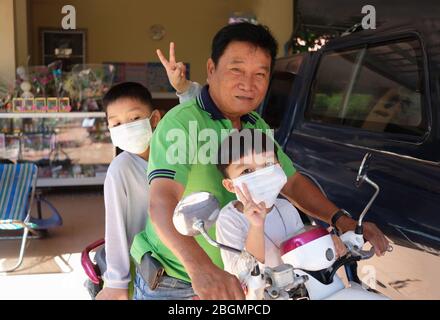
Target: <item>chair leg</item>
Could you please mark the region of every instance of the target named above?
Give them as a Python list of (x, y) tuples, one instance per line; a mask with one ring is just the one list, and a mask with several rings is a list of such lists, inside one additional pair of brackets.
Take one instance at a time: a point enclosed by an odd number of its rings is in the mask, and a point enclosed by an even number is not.
[(26, 244), (28, 236), (29, 230), (28, 228), (24, 228), (23, 237), (18, 261), (15, 266), (9, 269), (4, 271), (0, 271), (0, 272), (5, 273), (13, 272), (14, 271), (20, 267), (23, 261), (25, 251), (26, 247)]

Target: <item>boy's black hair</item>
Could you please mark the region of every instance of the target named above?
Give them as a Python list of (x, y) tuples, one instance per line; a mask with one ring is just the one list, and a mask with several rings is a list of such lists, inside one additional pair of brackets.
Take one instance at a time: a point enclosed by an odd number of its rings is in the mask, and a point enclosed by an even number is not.
[(224, 177), (228, 179), (227, 168), (233, 163), (238, 163), (243, 158), (253, 152), (259, 154), (273, 151), (277, 158), (278, 147), (272, 138), (266, 135), (262, 130), (256, 129), (244, 129), (231, 133), (221, 144), (217, 153), (217, 167)]
[(231, 42), (237, 41), (250, 43), (265, 50), (271, 57), (271, 64), (272, 70), (278, 51), (278, 43), (268, 28), (268, 27), (261, 25), (256, 25), (247, 22), (238, 23), (229, 25), (220, 30), (214, 38), (212, 45), (212, 51), (211, 58), (217, 66), (220, 59)]
[(103, 99), (103, 108), (106, 113), (109, 105), (117, 101), (117, 100), (126, 98), (136, 100), (147, 106), (151, 109), (153, 109), (153, 105), (152, 96), (150, 92), (146, 87), (139, 83), (131, 82), (125, 82), (114, 86), (106, 93)]

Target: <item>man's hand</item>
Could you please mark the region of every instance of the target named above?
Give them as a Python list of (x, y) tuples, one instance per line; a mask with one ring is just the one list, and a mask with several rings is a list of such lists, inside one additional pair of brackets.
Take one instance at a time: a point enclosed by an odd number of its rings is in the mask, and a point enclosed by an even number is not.
[(193, 237), (183, 236), (177, 232), (173, 224), (173, 214), (177, 204), (182, 197), (184, 192), (184, 187), (179, 183), (172, 180), (162, 178), (158, 178), (152, 181), (150, 188), (150, 215), (151, 221), (164, 245), (168, 247), (176, 256), (183, 265), (192, 281), (192, 285), (195, 292), (201, 299), (242, 299), (244, 295), (238, 280), (232, 275), (218, 268), (212, 261), (207, 254), (200, 246)]
[(96, 300), (127, 300), (129, 299), (128, 294), (128, 289), (120, 289), (108, 288), (104, 288), (104, 289), (100, 291), (96, 297)]
[(182, 62), (176, 62), (175, 49), (175, 45), (172, 41), (170, 44), (169, 62), (161, 51), (162, 50), (157, 50), (157, 54), (161, 62), (165, 68), (170, 82), (173, 87), (177, 92), (179, 94), (186, 92), (190, 88), (191, 82), (186, 77), (186, 65)]
[(201, 300), (244, 300), (245, 298), (244, 292), (237, 277), (220, 269), (213, 265), (206, 268), (199, 268), (193, 272), (188, 272), (190, 277), (191, 277), (193, 290)]
[[(311, 216), (331, 224), (331, 219), (333, 214), (338, 211), (338, 207), (326, 198), (318, 188), (307, 178), (297, 172), (295, 175), (289, 178), (287, 183), (282, 192), (293, 204), (307, 214)], [(378, 229), (376, 225), (372, 223), (364, 222), (364, 238), (373, 245), (378, 256), (383, 256), (388, 249), (389, 243), (382, 232)], [(343, 233), (355, 230), (356, 226), (356, 221), (348, 217), (344, 216), (337, 220), (337, 229)]]
[[(384, 234), (382, 232), (374, 223), (367, 222), (363, 222), (363, 235), (366, 240), (373, 246), (375, 250), (375, 254), (379, 257), (384, 256), (388, 249), (390, 245)], [(344, 233), (348, 231), (356, 229), (357, 222), (349, 217), (343, 216), (337, 222), (337, 227), (340, 232)]]
[(384, 234), (382, 232), (374, 223), (367, 222), (363, 222), (364, 236), (365, 239), (371, 243), (375, 250), (375, 252), (378, 257), (383, 256), (384, 256), (386, 252), (387, 252), (390, 245)]

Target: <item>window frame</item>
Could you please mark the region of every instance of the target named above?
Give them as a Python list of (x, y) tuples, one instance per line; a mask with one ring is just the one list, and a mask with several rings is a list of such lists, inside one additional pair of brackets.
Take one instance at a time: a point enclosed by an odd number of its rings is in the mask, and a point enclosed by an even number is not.
[[(425, 46), (420, 34), (415, 31), (411, 31), (398, 34), (376, 37), (369, 39), (360, 39), (347, 44), (328, 45), (319, 52), (312, 67), (313, 73), (309, 81), (306, 85), (308, 89), (304, 102), (304, 107), (302, 113), (302, 119), (300, 127), (301, 131), (316, 133), (320, 131), (326, 131), (326, 139), (332, 140), (332, 137), (340, 143), (341, 134), (346, 134), (349, 136), (355, 136), (363, 140), (369, 140), (376, 141), (380, 139), (394, 143), (402, 143), (420, 145), (426, 143), (432, 134), (432, 119), (431, 94), (429, 78), (428, 60)], [(385, 132), (375, 132), (364, 129), (342, 125), (326, 123), (318, 123), (306, 118), (307, 111), (311, 108), (312, 98), (312, 88), (315, 83), (317, 74), (321, 65), (323, 57), (329, 54), (337, 52), (346, 52), (354, 50), (360, 50), (398, 42), (404, 42), (417, 41), (420, 45), (422, 63), (419, 68), (420, 74), (420, 81), (423, 85), (422, 97), (421, 98), (422, 114), (425, 118), (426, 124), (426, 130), (424, 134), (419, 136), (404, 134)]]
[[(260, 113), (262, 118), (266, 121), (270, 127), (276, 131), (280, 130), (283, 126), (283, 122), (285, 121), (286, 116), (289, 112), (289, 110), (292, 104), (292, 91), (298, 78), (298, 74), (290, 71), (282, 70), (275, 70), (272, 75), (269, 87), (264, 101), (261, 108)], [(293, 76), (290, 90), (286, 93), (287, 95), (287, 100), (284, 112), (284, 115), (281, 116), (280, 123), (278, 128), (273, 128), (271, 124), (267, 122), (266, 118), (265, 114), (268, 110), (269, 105), (268, 105), (271, 95), (272, 90), (276, 76), (280, 74), (286, 75)]]

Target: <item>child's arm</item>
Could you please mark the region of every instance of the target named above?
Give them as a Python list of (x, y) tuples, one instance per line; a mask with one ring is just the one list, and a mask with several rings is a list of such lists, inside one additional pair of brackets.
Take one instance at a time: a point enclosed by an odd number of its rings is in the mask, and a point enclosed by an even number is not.
[(202, 87), (199, 83), (193, 82), (186, 78), (186, 65), (182, 62), (176, 62), (175, 49), (175, 45), (172, 41), (170, 44), (170, 56), (169, 61), (160, 50), (157, 50), (157, 54), (161, 62), (165, 68), (167, 73), (168, 78), (171, 84), (176, 91), (177, 94), (181, 103), (188, 101), (194, 98), (202, 91)]
[(100, 293), (97, 297), (98, 300), (115, 300), (128, 299), (128, 288), (131, 277), (130, 272), (130, 260), (128, 242), (126, 231), (126, 215), (123, 211), (127, 204), (127, 199), (120, 187), (121, 183), (116, 176), (109, 172), (106, 179), (104, 187), (105, 209), (106, 220), (105, 225), (105, 239), (106, 261), (107, 269), (104, 275), (105, 288)]
[(246, 242), (246, 247), (247, 251), (251, 254), (261, 263), (265, 264), (265, 236), (264, 229), (265, 219), (267, 215), (267, 211), (264, 203), (256, 204), (253, 200), (246, 185), (247, 184), (242, 184), (243, 192), (238, 188), (236, 188), (237, 194), (239, 198), (243, 205), (243, 212), (245, 216), (249, 222), (250, 226)]
[(336, 235), (332, 235), (332, 237), (335, 247), (336, 253), (336, 257), (339, 258), (345, 256), (347, 253), (347, 248), (340, 238)]
[[(246, 239), (248, 231), (248, 225), (242, 220), (237, 218), (235, 213), (226, 212), (222, 210), (216, 223), (216, 240), (220, 243), (240, 250), (244, 250), (246, 245)], [(249, 262), (246, 257), (240, 254), (221, 249), (221, 255), (224, 266), (224, 270), (238, 277), (240, 281), (244, 281), (250, 272), (248, 264)]]
[(249, 231), (246, 242), (246, 250), (256, 258), (260, 263), (264, 264), (265, 262), (265, 247), (264, 230), (264, 226), (252, 226), (251, 224)]

